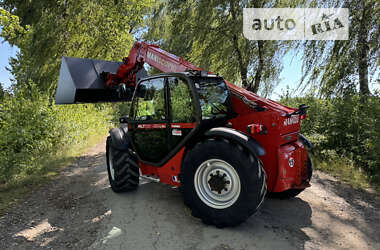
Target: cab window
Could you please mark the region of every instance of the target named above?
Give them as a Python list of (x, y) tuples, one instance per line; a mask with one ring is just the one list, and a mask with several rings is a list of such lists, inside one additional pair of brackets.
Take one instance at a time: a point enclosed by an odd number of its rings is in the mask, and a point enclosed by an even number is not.
[(228, 113), (229, 101), (228, 97), (229, 93), (227, 86), (223, 79), (219, 78), (201, 78), (197, 81), (196, 85), (199, 95), (200, 103), (202, 114), (202, 118), (203, 120), (226, 117)]
[(194, 105), (190, 88), (185, 80), (177, 77), (169, 77), (168, 80), (170, 91), (170, 100), (171, 106), (172, 122), (176, 123), (187, 122), (194, 122), (196, 117)]
[(164, 78), (155, 78), (140, 83), (136, 91), (136, 95), (133, 104), (133, 119), (136, 121), (150, 121), (155, 120), (159, 121), (162, 120), (166, 120), (165, 103), (165, 97)]

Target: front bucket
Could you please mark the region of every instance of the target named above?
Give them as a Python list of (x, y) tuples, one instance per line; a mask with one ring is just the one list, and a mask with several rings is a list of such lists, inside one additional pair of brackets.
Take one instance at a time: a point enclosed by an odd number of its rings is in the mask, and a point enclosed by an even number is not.
[[(105, 102), (115, 102), (130, 101), (131, 95), (127, 97), (120, 97), (119, 92), (115, 89), (106, 88), (106, 84), (99, 76), (102, 71), (107, 72), (116, 73), (117, 70), (122, 63), (120, 62), (114, 62), (79, 58), (63, 57), (62, 59), (58, 84), (56, 95), (55, 104), (62, 104), (86, 103)], [(146, 75), (146, 71), (142, 69), (143, 72), (138, 72), (138, 79)]]

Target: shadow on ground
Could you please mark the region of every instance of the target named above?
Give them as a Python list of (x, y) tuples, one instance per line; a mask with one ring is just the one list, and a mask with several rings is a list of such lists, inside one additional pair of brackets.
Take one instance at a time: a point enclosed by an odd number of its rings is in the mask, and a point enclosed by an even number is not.
[[(13, 208), (5, 215), (0, 218), (0, 249), (85, 249), (228, 249), (273, 249), (336, 248), (353, 246), (358, 249), (367, 241), (375, 242), (372, 248), (376, 248), (379, 236), (375, 233), (379, 230), (377, 223), (369, 223), (362, 218), (376, 218), (377, 205), (366, 204), (355, 191), (328, 180), (317, 178), (314, 185), (296, 198), (288, 200), (266, 199), (261, 209), (244, 223), (237, 227), (220, 229), (202, 224), (200, 220), (191, 216), (191, 212), (183, 203), (182, 195), (178, 190), (162, 184), (149, 182), (142, 179), (138, 191), (120, 194), (113, 193), (109, 187), (105, 164), (104, 143), (100, 143), (86, 155), (77, 159), (76, 163), (64, 170), (60, 178), (40, 188), (34, 192), (23, 202)], [(346, 235), (352, 237), (346, 241)], [(339, 203), (343, 203), (341, 211)], [(348, 235), (353, 232), (353, 236)]]
[(200, 220), (191, 216), (191, 212), (183, 203), (182, 195), (178, 190), (162, 184), (147, 182), (143, 180), (138, 190), (130, 193), (115, 194), (107, 188), (104, 199), (112, 212), (109, 222), (102, 229), (101, 237), (92, 245), (90, 249), (250, 249), (254, 248), (263, 249), (288, 249), (303, 248), (305, 241), (310, 239), (301, 229), (311, 225), (311, 207), (301, 199), (284, 200), (266, 199), (261, 210), (238, 227), (219, 229), (213, 226), (204, 225)]
[(325, 198), (327, 201), (331, 201), (337, 204), (335, 211), (330, 211), (333, 209), (325, 209), (325, 213), (333, 220), (349, 227), (353, 227), (361, 233), (361, 237), (369, 243), (370, 247), (372, 242), (376, 243), (377, 247), (371, 246), (375, 248), (380, 247), (380, 224), (378, 223), (380, 220), (380, 201), (379, 196), (374, 193), (371, 193), (365, 190), (357, 189), (352, 188), (349, 184), (343, 183), (321, 172), (313, 179), (315, 183), (323, 187), (327, 193)]
[(69, 248), (82, 249), (92, 243), (95, 239), (102, 219), (110, 214), (99, 198), (99, 192), (104, 192), (101, 186), (95, 184), (97, 181), (97, 172), (104, 170), (104, 153), (99, 153), (79, 157), (74, 163), (62, 172), (60, 178), (45, 185), (30, 194), (28, 198), (23, 202), (9, 209), (8, 213), (0, 218), (0, 249), (35, 249), (44, 248), (65, 249)]

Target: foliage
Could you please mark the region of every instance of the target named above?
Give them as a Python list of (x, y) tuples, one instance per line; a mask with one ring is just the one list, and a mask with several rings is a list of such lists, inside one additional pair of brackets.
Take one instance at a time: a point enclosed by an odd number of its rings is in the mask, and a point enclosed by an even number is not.
[(25, 27), (20, 24), (20, 21), (18, 16), (13, 15), (7, 11), (1, 8), (0, 9), (0, 25), (2, 28), (1, 32), (1, 36), (11, 43), (15, 43), (18, 38), (26, 34), (30, 28), (30, 26), (25, 26)]
[(5, 92), (1, 83), (0, 84), (0, 102), (2, 100), (5, 94)]
[(11, 60), (12, 72), (17, 81), (16, 87), (26, 87), (30, 79), (44, 92), (48, 92), (52, 97), (55, 92), (61, 57), (66, 56), (89, 58), (97, 58), (105, 60), (119, 60), (128, 53), (133, 43), (134, 35), (141, 27), (146, 9), (151, 5), (151, 0), (131, 0), (126, 3), (122, 1), (108, 1), (104, 0), (94, 1), (61, 0), (47, 4), (43, 1), (34, 1), (30, 4), (19, 1), (7, 0), (0, 4), (10, 12), (2, 11), (2, 16), (14, 16), (9, 13), (21, 15), (19, 20), (13, 21), (19, 25), (25, 25), (26, 33), (9, 32), (13, 35), (2, 32), (2, 36), (13, 45), (18, 46), (21, 52)]
[(314, 168), (330, 174), (331, 175), (338, 178), (340, 180), (350, 184), (351, 185), (356, 188), (367, 189), (372, 187), (372, 190), (380, 191), (380, 183), (374, 179), (371, 180), (366, 172), (356, 166), (354, 161), (345, 157), (340, 156), (334, 151), (330, 151), (330, 157), (328, 160), (324, 159), (324, 160), (319, 157), (314, 155), (312, 159)]
[(194, 103), (192, 99), (191, 91), (185, 81), (181, 79), (172, 77), (168, 80), (170, 92), (170, 97), (172, 120), (174, 122), (191, 122), (195, 121), (195, 110)]
[(153, 13), (148, 19), (148, 29), (145, 35), (145, 39), (158, 43), (162, 48), (182, 57), (203, 68), (220, 74), (226, 79), (237, 83), (250, 90), (256, 92), (260, 90), (261, 94), (265, 96), (271, 92), (276, 84), (282, 68), (282, 58), (292, 43), (288, 41), (250, 41), (243, 36), (242, 31), (243, 7), (295, 7), (299, 1), (256, 1), (204, 0), (196, 1), (162, 0), (157, 3)]
[(13, 95), (6, 95), (0, 105), (0, 183), (8, 182), (18, 175), (29, 175), (43, 167), (39, 163), (44, 159), (61, 151), (82, 143), (91, 136), (97, 134), (105, 134), (110, 123), (112, 110), (103, 106), (88, 105), (62, 106), (49, 105), (49, 99), (47, 95), (40, 92), (34, 84), (30, 84), (31, 88), (27, 91), (23, 90), (18, 91)]
[(139, 32), (142, 27), (144, 15), (153, 1), (149, 0), (108, 1), (102, 0), (97, 1), (71, 0), (45, 1), (40, 0), (34, 1), (2, 0), (0, 4), (0, 17), (1, 37), (12, 45), (17, 46), (20, 50), (16, 57), (10, 59), (11, 71), (15, 80), (9, 92), (5, 94), (1, 101), (0, 110), (0, 184), (9, 182), (22, 176), (31, 175), (45, 166), (40, 162), (57, 154), (82, 144), (90, 137), (94, 135), (105, 135), (110, 125), (110, 120), (115, 121), (116, 114), (123, 111), (125, 105), (78, 105), (56, 106), (52, 104), (59, 74), (60, 61), (62, 56), (96, 58), (107, 60), (118, 60), (127, 55), (134, 39), (134, 35)]
[(363, 169), (370, 177), (372, 181), (380, 184), (380, 146), (380, 96), (375, 96), (369, 97), (367, 101), (363, 102), (358, 94), (346, 94), (344, 98), (322, 99), (318, 99), (312, 96), (301, 98), (283, 98), (282, 102), (287, 105), (292, 106), (296, 106), (301, 103), (305, 103), (310, 106), (307, 119), (302, 122), (302, 131), (311, 139), (315, 146), (315, 151), (322, 160), (327, 161), (344, 157), (352, 161), (354, 166), (359, 169)]
[(135, 99), (134, 103), (133, 118), (135, 120), (147, 121), (148, 120), (157, 120), (155, 121), (165, 120), (165, 115), (164, 90), (165, 92), (164, 85), (164, 78), (156, 78), (151, 80), (147, 80), (141, 83), (136, 91), (140, 93)]
[(379, 71), (380, 46), (379, 42), (380, 34), (380, 2), (377, 0), (329, 0), (318, 1), (312, 0), (307, 2), (307, 6), (315, 8), (332, 8), (342, 7), (349, 8), (349, 19), (350, 23), (348, 40), (312, 41), (307, 41), (301, 42), (298, 48), (303, 56), (303, 67), (305, 87), (310, 85), (317, 86), (323, 96), (342, 95), (343, 91), (348, 87), (359, 87), (361, 96), (370, 94), (369, 87), (369, 83), (377, 81), (374, 78)]

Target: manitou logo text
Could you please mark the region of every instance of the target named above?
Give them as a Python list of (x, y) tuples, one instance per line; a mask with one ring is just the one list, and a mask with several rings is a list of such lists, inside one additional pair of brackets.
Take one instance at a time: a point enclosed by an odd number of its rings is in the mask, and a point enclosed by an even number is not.
[(157, 63), (166, 67), (170, 71), (175, 71), (175, 65), (154, 54), (149, 51), (147, 53), (147, 58)]
[(284, 127), (285, 126), (296, 124), (299, 122), (299, 115), (295, 115), (291, 117), (285, 119), (284, 123)]

